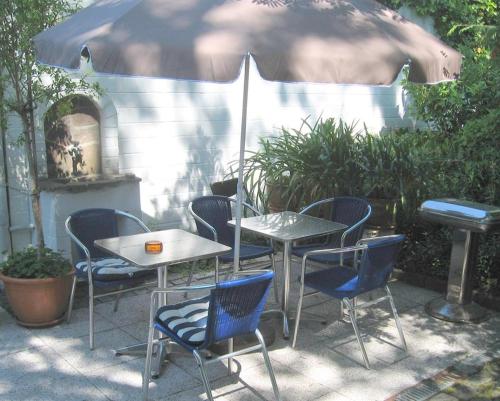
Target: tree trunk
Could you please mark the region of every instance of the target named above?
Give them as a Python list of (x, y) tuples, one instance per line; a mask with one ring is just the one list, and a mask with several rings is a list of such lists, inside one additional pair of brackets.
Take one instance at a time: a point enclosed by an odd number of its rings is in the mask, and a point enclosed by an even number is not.
[(25, 146), (28, 163), (31, 197), (31, 201), (35, 228), (36, 238), (36, 248), (41, 249), (44, 245), (44, 241), (40, 203), (40, 195), (38, 175), (35, 135), (34, 106), (32, 92), (31, 80), (29, 77), (27, 86), (28, 92), (27, 106), (22, 112), (22, 119), (24, 127), (25, 137)]

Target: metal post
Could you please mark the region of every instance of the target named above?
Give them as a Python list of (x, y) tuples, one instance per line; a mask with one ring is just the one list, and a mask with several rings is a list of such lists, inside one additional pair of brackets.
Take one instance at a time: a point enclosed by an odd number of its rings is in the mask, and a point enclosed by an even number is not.
[(244, 77), (243, 100), (242, 108), (241, 127), (239, 162), (237, 190), (236, 215), (235, 237), (234, 250), (234, 262), (233, 264), (235, 273), (239, 271), (240, 242), (241, 230), (241, 220), (243, 196), (243, 170), (246, 136), (246, 124), (247, 118), (248, 98), (250, 53), (248, 52), (244, 60)]

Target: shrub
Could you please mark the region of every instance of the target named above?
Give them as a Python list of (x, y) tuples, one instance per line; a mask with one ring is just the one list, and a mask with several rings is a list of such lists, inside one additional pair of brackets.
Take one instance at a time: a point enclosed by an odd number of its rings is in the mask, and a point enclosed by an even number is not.
[(47, 248), (42, 248), (39, 256), (37, 249), (33, 247), (27, 247), (25, 250), (11, 254), (5, 263), (0, 264), (0, 272), (7, 276), (15, 278), (50, 278), (59, 277), (68, 273), (72, 270), (71, 264), (62, 255)]

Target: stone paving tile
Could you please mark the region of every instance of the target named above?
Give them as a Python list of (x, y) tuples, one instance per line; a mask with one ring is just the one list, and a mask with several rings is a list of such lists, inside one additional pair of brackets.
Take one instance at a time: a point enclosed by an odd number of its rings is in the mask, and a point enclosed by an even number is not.
[(392, 294), (395, 297), (401, 297), (406, 299), (412, 302), (424, 305), (431, 300), (438, 298), (443, 295), (439, 293), (431, 290), (413, 286), (400, 281), (392, 281), (389, 286)]
[(57, 341), (49, 346), (63, 359), (64, 359), (76, 369), (82, 373), (87, 374), (101, 368), (120, 364), (130, 360), (140, 358), (139, 356), (124, 355), (119, 357), (115, 356), (113, 349), (127, 346), (137, 344), (137, 340), (120, 329), (114, 329), (97, 334), (95, 338), (95, 347), (92, 351), (89, 348), (88, 336)]
[[(141, 400), (142, 394), (142, 375), (144, 368), (144, 358), (127, 362), (116, 366), (93, 370), (87, 374), (88, 380), (107, 396), (111, 401), (136, 401)], [(201, 385), (201, 381), (173, 364), (167, 364), (163, 369), (161, 376), (157, 379), (152, 381), (149, 388), (149, 399), (154, 400), (164, 397), (169, 394), (175, 394)]]
[[(52, 327), (44, 328), (31, 329), (32, 334), (38, 337), (44, 344), (51, 345), (58, 341), (70, 338), (76, 338), (90, 335), (89, 334), (89, 315), (87, 308), (73, 310), (70, 323), (64, 322), (60, 324)], [(94, 332), (97, 339), (100, 333), (114, 328), (113, 324), (110, 321), (95, 313), (94, 320)]]
[[(284, 401), (295, 401), (299, 400), (304, 401), (314, 400), (332, 391), (329, 387), (325, 386), (317, 381), (304, 376), (301, 372), (306, 366), (295, 365), (291, 367), (272, 360), (272, 364), (280, 392)], [(260, 365), (250, 369), (241, 370), (240, 381), (267, 400), (274, 400), (272, 386), (267, 371), (264, 365)]]
[(105, 396), (83, 376), (49, 347), (39, 347), (4, 356), (0, 365), (0, 399), (9, 401), (22, 400), (58, 401), (69, 400), (106, 400)]
[(136, 295), (125, 298), (120, 301), (118, 309), (115, 313), (113, 310), (113, 302), (108, 302), (95, 305), (95, 309), (94, 310), (96, 314), (117, 326), (122, 326), (139, 322), (149, 322), (150, 294), (143, 294), (141, 295)]
[(13, 319), (6, 319), (6, 323), (0, 322), (0, 357), (2, 357), (23, 350), (44, 345), (42, 341), (29, 330), (16, 324)]
[[(368, 358), (370, 363), (371, 369), (376, 369), (385, 365), (389, 365), (408, 357), (405, 351), (387, 342), (365, 334), (362, 338)], [(364, 366), (364, 362), (359, 344), (356, 338), (350, 341), (334, 348), (335, 352), (355, 361), (362, 366)]]
[[(200, 377), (200, 372), (193, 356), (187, 352), (183, 352), (177, 346), (171, 354), (169, 354), (168, 359), (194, 377)], [(239, 356), (233, 358), (233, 373), (239, 374), (243, 371), (263, 364), (264, 360), (261, 353), (257, 352), (252, 353)], [(206, 367), (207, 375), (210, 381), (219, 379), (228, 375), (227, 363), (222, 361), (211, 364)]]
[[(166, 393), (157, 400), (159, 401), (196, 401), (207, 400), (205, 393), (205, 390), (203, 386), (197, 386), (187, 390), (172, 394), (168, 394)], [(216, 401), (222, 401), (222, 398), (216, 397)]]

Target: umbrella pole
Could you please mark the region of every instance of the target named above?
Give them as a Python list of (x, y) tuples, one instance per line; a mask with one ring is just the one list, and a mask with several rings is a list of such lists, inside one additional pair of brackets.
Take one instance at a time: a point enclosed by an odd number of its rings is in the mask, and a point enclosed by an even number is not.
[(246, 130), (248, 98), (249, 78), (249, 73), (250, 55), (248, 52), (244, 60), (244, 79), (243, 98), (241, 122), (241, 128), (240, 147), (238, 176), (237, 191), (236, 214), (235, 241), (234, 246), (234, 272), (238, 272), (240, 263), (240, 248), (241, 226), (242, 205), (243, 199), (243, 170), (246, 136)]
[[(234, 259), (233, 264), (234, 268), (234, 272), (238, 272), (239, 268), (241, 225), (242, 206), (243, 198), (243, 168), (246, 137), (246, 127), (247, 115), (248, 97), (249, 75), (249, 69), (250, 55), (248, 52), (244, 60), (244, 81), (243, 98), (241, 122), (241, 129), (240, 146), (237, 190), (236, 213), (235, 242), (234, 243)], [(234, 348), (233, 339), (228, 339), (228, 353), (231, 354)], [(232, 375), (232, 358), (228, 358), (228, 374)]]

